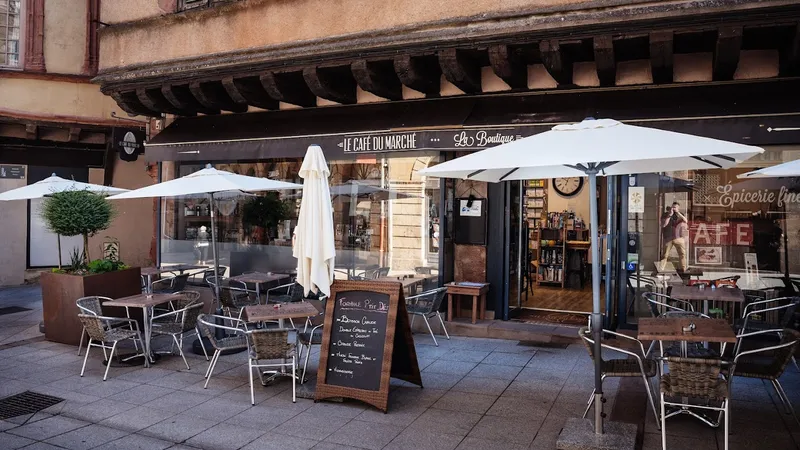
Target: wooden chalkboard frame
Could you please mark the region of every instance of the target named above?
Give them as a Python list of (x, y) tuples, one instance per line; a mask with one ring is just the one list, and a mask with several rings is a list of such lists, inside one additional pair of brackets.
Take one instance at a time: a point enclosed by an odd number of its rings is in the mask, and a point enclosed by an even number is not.
[[(335, 281), (331, 288), (331, 293), (326, 307), (315, 397), (315, 402), (329, 398), (346, 398), (355, 399), (374, 406), (385, 413), (388, 411), (388, 399), (391, 376), (423, 387), (408, 315), (406, 310), (402, 284), (398, 282), (348, 281)], [(388, 295), (390, 304), (387, 316), (380, 384), (379, 390), (375, 391), (327, 384), (326, 381), (332, 329), (334, 321), (335, 303), (338, 293), (348, 291), (366, 291)]]

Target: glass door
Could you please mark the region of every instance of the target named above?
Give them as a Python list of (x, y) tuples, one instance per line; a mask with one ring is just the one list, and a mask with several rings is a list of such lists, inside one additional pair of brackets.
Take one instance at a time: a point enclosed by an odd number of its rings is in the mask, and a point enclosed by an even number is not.
[(514, 316), (518, 314), (527, 298), (528, 287), (526, 283), (527, 267), (527, 239), (526, 224), (524, 220), (524, 202), (523, 181), (508, 181), (506, 185), (506, 234), (505, 238), (507, 262), (508, 268), (506, 282), (508, 295), (509, 315)]

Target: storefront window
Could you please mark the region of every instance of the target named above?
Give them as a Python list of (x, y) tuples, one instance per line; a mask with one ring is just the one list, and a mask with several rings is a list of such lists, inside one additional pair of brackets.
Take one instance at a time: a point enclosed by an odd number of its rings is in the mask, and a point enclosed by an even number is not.
[[(736, 283), (741, 289), (778, 294), (794, 289), (800, 272), (800, 178), (751, 179), (743, 180), (736, 177), (741, 173), (796, 159), (800, 154), (790, 149), (768, 149), (765, 153), (733, 169), (674, 172), (640, 175), (635, 178), (635, 186), (629, 188), (629, 205), (635, 204), (628, 216), (628, 227), (631, 246), (628, 250), (629, 287), (628, 298), (634, 317), (650, 316), (650, 310), (640, 294), (647, 291), (667, 292), (674, 283), (690, 284), (725, 279)], [(637, 203), (640, 196), (644, 204)]]
[[(422, 178), (415, 172), (438, 162), (438, 153), (405, 154), (401, 156), (361, 158), (357, 160), (329, 160), (331, 194), (337, 255), (336, 262), (336, 278), (390, 276), (421, 274), (430, 275), (433, 280), (438, 273), (439, 249), (439, 180)], [(217, 231), (220, 253), (220, 264), (228, 268), (228, 276), (250, 271), (275, 272), (288, 271), (296, 268), (296, 260), (292, 257), (291, 236), (297, 221), (302, 195), (302, 190), (259, 193), (217, 200)], [(162, 214), (162, 264), (187, 263), (212, 266), (213, 260), (210, 245), (211, 222), (209, 201), (200, 197), (164, 200)], [(243, 174), (303, 184), (298, 174), (302, 161), (298, 158), (245, 163), (215, 163), (215, 168)], [(164, 179), (170, 179), (169, 173), (184, 176), (202, 169), (203, 164), (164, 164)]]

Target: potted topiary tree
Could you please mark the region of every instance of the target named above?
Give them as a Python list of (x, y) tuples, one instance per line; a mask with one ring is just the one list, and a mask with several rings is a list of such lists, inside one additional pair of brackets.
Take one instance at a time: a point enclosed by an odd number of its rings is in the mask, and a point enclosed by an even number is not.
[[(84, 250), (73, 249), (70, 266), (42, 274), (40, 281), (42, 289), (44, 326), (46, 338), (52, 341), (77, 345), (80, 340), (82, 326), (77, 316), (79, 312), (75, 302), (79, 298), (87, 296), (99, 296), (118, 298), (141, 293), (140, 268), (130, 268), (120, 261), (118, 256), (91, 260), (90, 255), (89, 237), (109, 227), (115, 215), (114, 207), (101, 195), (89, 191), (76, 190), (55, 193), (44, 199), (41, 215), (48, 228), (55, 233), (65, 236), (83, 236)], [(113, 312), (117, 314), (125, 314), (124, 310)]]

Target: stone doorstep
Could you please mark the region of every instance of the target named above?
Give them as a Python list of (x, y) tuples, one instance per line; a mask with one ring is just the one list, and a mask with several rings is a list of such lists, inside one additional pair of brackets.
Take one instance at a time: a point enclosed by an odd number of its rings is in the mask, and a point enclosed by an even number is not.
[(556, 442), (556, 450), (586, 450), (590, 449), (605, 450), (635, 450), (636, 444), (637, 426), (632, 424), (617, 422), (606, 421), (604, 425), (604, 434), (595, 434), (593, 421), (590, 419), (568, 418)]
[[(470, 318), (459, 318), (449, 322), (445, 321), (448, 333), (452, 336), (459, 336), (541, 342), (570, 344), (580, 342), (577, 333), (578, 328), (565, 326), (533, 324), (496, 320), (478, 320), (476, 324), (472, 324)], [(423, 319), (419, 317), (415, 319), (412, 331), (419, 334), (429, 334)], [(437, 318), (428, 319), (434, 332), (438, 337), (444, 335)]]

